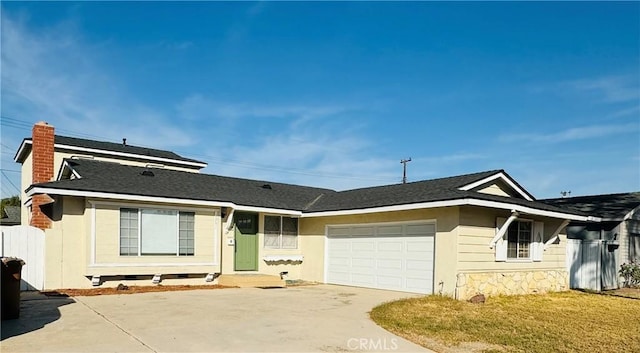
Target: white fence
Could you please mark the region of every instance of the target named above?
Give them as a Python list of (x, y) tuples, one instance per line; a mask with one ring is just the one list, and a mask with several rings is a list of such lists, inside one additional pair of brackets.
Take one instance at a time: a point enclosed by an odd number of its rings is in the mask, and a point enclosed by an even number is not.
[(3, 226), (1, 229), (2, 236), (1, 243), (1, 255), (8, 257), (16, 257), (24, 260), (26, 265), (22, 267), (21, 279), (21, 290), (42, 290), (44, 286), (44, 259), (45, 233), (41, 230), (37, 228), (29, 226)]

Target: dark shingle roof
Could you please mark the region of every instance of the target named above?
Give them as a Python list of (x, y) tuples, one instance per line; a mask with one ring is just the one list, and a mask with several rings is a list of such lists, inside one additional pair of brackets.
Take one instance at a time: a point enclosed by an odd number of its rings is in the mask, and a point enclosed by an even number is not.
[[(55, 135), (55, 144), (67, 145), (75, 147), (93, 149), (130, 154), (152, 157), (168, 159), (183, 162), (197, 163), (206, 165), (206, 163), (193, 159), (183, 157), (171, 151), (148, 148), (119, 143), (108, 142), (91, 140), (79, 138)], [(30, 151), (32, 138), (27, 138), (22, 142), (30, 142), (26, 147)], [(17, 155), (17, 159), (24, 158)]]
[(403, 184), (397, 184), (356, 189), (343, 191), (331, 196), (331, 198), (322, 198), (308, 210), (313, 212), (343, 210), (389, 206), (422, 202), (449, 200), (465, 193), (456, 191), (460, 187), (488, 177), (497, 173), (501, 172), (501, 170), (492, 170), (483, 172), (414, 182)]
[[(67, 159), (66, 161), (82, 178), (57, 181), (36, 185), (82, 191), (103, 192), (145, 196), (173, 198), (191, 200), (231, 202), (239, 205), (275, 208), (293, 210), (303, 210), (320, 195), (336, 192), (332, 190), (263, 181), (228, 177), (155, 168), (147, 168), (93, 160), (79, 160)], [(154, 176), (146, 176), (141, 173), (149, 170)], [(262, 186), (269, 185), (270, 189)]]
[[(37, 184), (42, 187), (86, 191), (207, 201), (231, 202), (237, 205), (274, 208), (310, 212), (348, 210), (470, 198), (481, 200), (515, 204), (548, 211), (581, 214), (538, 202), (468, 191), (457, 190), (463, 186), (504, 171), (496, 170), (417, 182), (357, 189), (338, 192), (326, 189), (263, 181), (177, 171), (168, 169), (146, 168), (92, 160), (82, 160), (66, 159), (69, 165), (81, 178)], [(144, 171), (152, 172), (153, 176), (142, 175)]]
[(429, 202), (445, 201), (461, 199), (473, 199), (514, 204), (547, 211), (585, 215), (580, 212), (573, 212), (546, 204), (513, 197), (507, 197), (471, 191), (458, 190), (459, 188), (499, 173), (508, 174), (502, 170), (493, 170), (483, 172), (401, 184), (390, 185), (350, 190), (344, 191), (322, 198), (306, 211), (311, 212), (333, 211), (380, 207)]
[(4, 213), (0, 219), (0, 224), (5, 225), (17, 225), (21, 224), (21, 210), (20, 206), (4, 206)]
[(640, 206), (640, 192), (625, 193), (598, 195), (585, 196), (561, 198), (540, 200), (541, 202), (573, 211), (580, 212), (605, 219), (618, 220), (622, 220), (623, 217), (634, 209)]

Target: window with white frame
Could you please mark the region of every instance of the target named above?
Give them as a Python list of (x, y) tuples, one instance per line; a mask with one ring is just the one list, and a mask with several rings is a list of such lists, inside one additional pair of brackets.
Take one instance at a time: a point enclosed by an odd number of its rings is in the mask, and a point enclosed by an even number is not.
[(298, 219), (296, 218), (281, 216), (265, 216), (264, 227), (264, 248), (283, 249), (297, 249), (298, 231)]
[(530, 259), (531, 257), (530, 249), (532, 241), (533, 227), (533, 222), (525, 220), (518, 220), (510, 223), (507, 233), (507, 259)]
[(122, 208), (120, 212), (120, 256), (161, 255), (190, 256), (194, 255), (194, 213), (174, 210)]

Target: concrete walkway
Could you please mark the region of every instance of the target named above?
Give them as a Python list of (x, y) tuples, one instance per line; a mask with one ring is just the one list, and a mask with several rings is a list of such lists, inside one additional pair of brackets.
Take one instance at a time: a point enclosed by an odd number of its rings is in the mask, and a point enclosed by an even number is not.
[(2, 321), (1, 352), (352, 352), (430, 352), (425, 349), (385, 331), (370, 320), (367, 314), (375, 305), (412, 295), (404, 293), (340, 286), (319, 285), (274, 289), (259, 289), (255, 288), (169, 292), (69, 298), (33, 297), (23, 296), (20, 320)]

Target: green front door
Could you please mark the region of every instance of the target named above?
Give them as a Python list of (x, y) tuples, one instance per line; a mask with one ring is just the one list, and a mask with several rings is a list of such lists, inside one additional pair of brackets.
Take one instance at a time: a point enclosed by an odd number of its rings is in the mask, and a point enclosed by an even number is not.
[(254, 271), (258, 270), (258, 234), (258, 214), (252, 213), (236, 213), (235, 218), (235, 271)]

